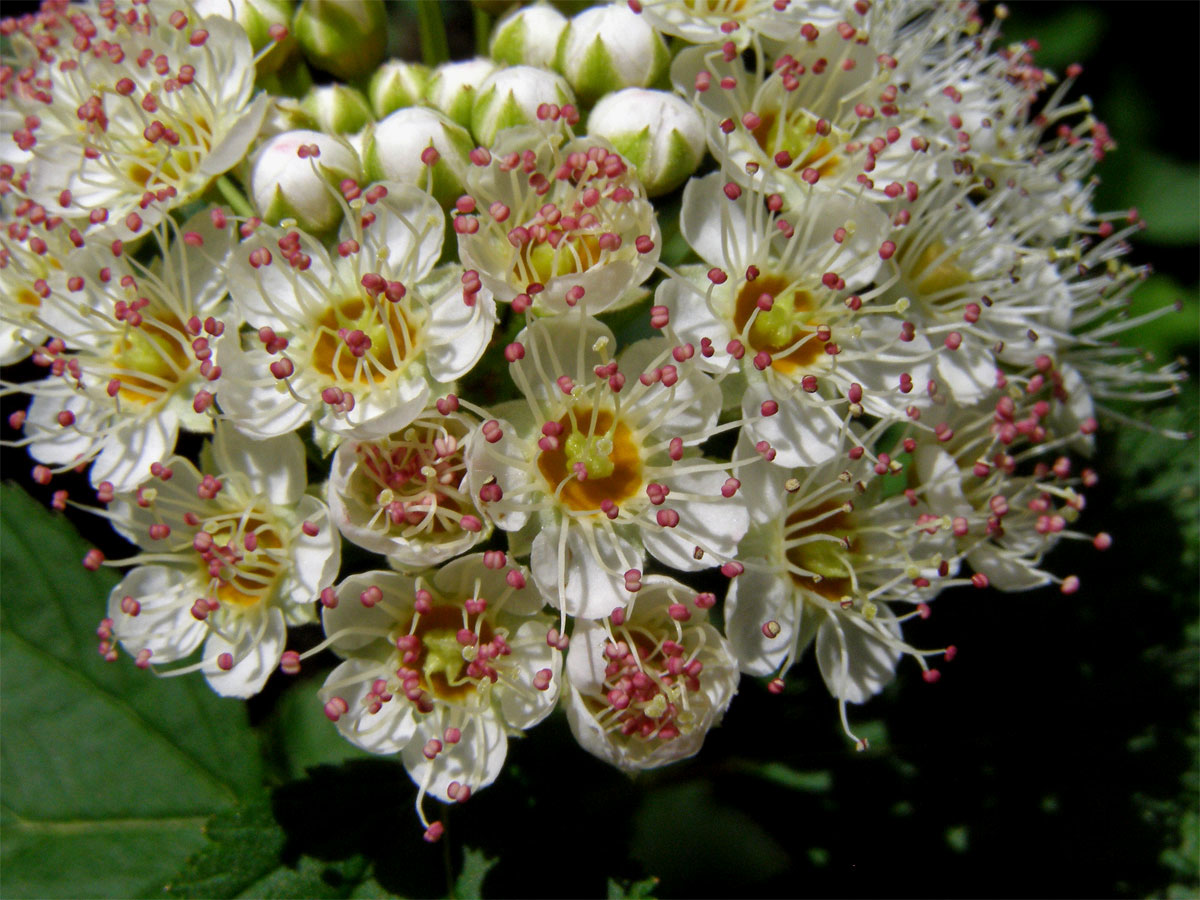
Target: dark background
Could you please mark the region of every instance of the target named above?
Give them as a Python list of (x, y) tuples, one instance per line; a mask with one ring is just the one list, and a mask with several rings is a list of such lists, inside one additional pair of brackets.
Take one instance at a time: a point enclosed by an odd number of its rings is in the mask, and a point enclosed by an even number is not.
[[(801, 661), (781, 698), (750, 678), (697, 759), (630, 780), (577, 749), (560, 715), (510, 746), (509, 771), (448, 820), (450, 865), (457, 867), (465, 846), (500, 858), (483, 883), (487, 895), (599, 895), (611, 876), (628, 881), (655, 875), (660, 896), (1195, 896), (1197, 892), (1197, 703), (1196, 446), (1122, 429), (1101, 432), (1094, 462), (1103, 479), (1089, 494), (1082, 528), (1111, 532), (1115, 546), (1102, 555), (1083, 542), (1060, 547), (1047, 563), (1057, 573), (1079, 572), (1084, 589), (1068, 598), (1053, 588), (1016, 595), (971, 591), (942, 594), (930, 621), (912, 626), (907, 636), (920, 646), (958, 645), (961, 654), (931, 686), (908, 664), (884, 695), (850, 714), (873, 748), (859, 755), (841, 733), (836, 710), (810, 660)], [(1150, 224), (1133, 255), (1160, 273), (1146, 296), (1184, 300), (1184, 311), (1154, 325), (1145, 340), (1161, 354), (1186, 354), (1191, 378), (1181, 410), (1154, 421), (1195, 428), (1197, 229), (1196, 3), (1078, 4), (1012, 2), (1006, 35), (1041, 35), (1045, 65), (1061, 70), (1077, 59), (1086, 67), (1077, 89), (1092, 96), (1120, 147), (1101, 167), (1100, 208), (1139, 206)], [(274, 789), (271, 812), (288, 834), (289, 851), (333, 859), (366, 852), (380, 885), (393, 893), (418, 896), (444, 891), (441, 849), (421, 847), (410, 809), (414, 790), (398, 763), (360, 760), (310, 769), (306, 777)], [(51, 491), (29, 483), (30, 462), (20, 450), (3, 449), (3, 474), (47, 502)], [(266, 723), (282, 691), (277, 679), (251, 706), (252, 720)], [(73, 515), (87, 536), (119, 555), (102, 521)], [(469, 35), (470, 7), (451, 3), (447, 16)], [(467, 38), (451, 44), (460, 56), (472, 52)], [(5, 377), (30, 378), (26, 367)], [(333, 841), (327, 823), (340, 823)]]

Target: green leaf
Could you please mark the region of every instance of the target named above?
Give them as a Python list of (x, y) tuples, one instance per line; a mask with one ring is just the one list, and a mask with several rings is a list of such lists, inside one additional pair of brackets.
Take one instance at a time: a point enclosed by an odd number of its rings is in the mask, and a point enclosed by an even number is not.
[(1121, 184), (1119, 178), (1104, 184), (1098, 199), (1101, 206), (1111, 208), (1135, 207), (1146, 224), (1145, 230), (1139, 234), (1139, 239), (1147, 242), (1177, 246), (1195, 244), (1200, 238), (1200, 173), (1194, 163), (1182, 162), (1147, 149), (1138, 149), (1137, 165), (1129, 168), (1129, 181), (1127, 186)]
[(499, 858), (490, 858), (482, 851), (464, 847), (463, 854), (462, 867), (454, 886), (454, 896), (458, 898), (478, 898), (483, 896), (482, 892), (484, 879), (489, 871), (497, 864)]
[(654, 891), (660, 880), (654, 876), (640, 881), (631, 882), (609, 878), (608, 882), (607, 893), (608, 900), (641, 900), (641, 898), (652, 898)]
[(286, 851), (288, 836), (273, 815), (269, 798), (261, 795), (232, 813), (215, 816), (205, 828), (210, 843), (168, 885), (167, 896), (182, 898), (231, 897), (280, 898), (290, 897), (333, 898), (392, 896), (367, 878), (368, 864), (363, 856), (355, 855), (343, 860), (325, 861), (304, 855), (290, 862)]
[(202, 826), (208, 817), (260, 787), (261, 766), (243, 703), (218, 698), (201, 678), (160, 679), (135, 668), (129, 657), (107, 664), (96, 652), (95, 630), (117, 576), (110, 571), (88, 573), (79, 565), (88, 547), (65, 518), (51, 515), (19, 488), (0, 486), (0, 563), (5, 577), (0, 603), (0, 653), (4, 661), (4, 702), (0, 712), (0, 728), (4, 735), (0, 773), (3, 889), (4, 897), (138, 896), (153, 893), (203, 842)]

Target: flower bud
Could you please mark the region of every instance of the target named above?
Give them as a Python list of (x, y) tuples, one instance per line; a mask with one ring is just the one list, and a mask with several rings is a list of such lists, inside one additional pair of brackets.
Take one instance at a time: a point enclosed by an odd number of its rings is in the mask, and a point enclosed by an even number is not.
[(256, 81), (257, 87), (275, 97), (301, 98), (312, 89), (314, 83), (311, 72), (301, 55), (296, 54), (276, 71), (260, 75)]
[(609, 91), (627, 87), (647, 87), (659, 81), (666, 71), (670, 58), (665, 42), (642, 18), (623, 5), (591, 7), (573, 18), (559, 43), (555, 67), (562, 72), (583, 103), (591, 104)]
[(627, 88), (603, 97), (588, 118), (588, 133), (606, 139), (632, 164), (650, 196), (658, 196), (674, 189), (695, 172), (707, 148), (702, 121), (690, 104), (676, 95), (661, 91), (638, 88)]
[(430, 167), (421, 157), (431, 145), (440, 157), (432, 166), (432, 192), (444, 208), (449, 207), (462, 192), (462, 176), (469, 164), (467, 156), (474, 145), (468, 132), (437, 111), (422, 107), (410, 107), (397, 110), (378, 123), (365, 139), (363, 157), (369, 180), (395, 180), (425, 188)]
[(561, 106), (574, 103), (575, 99), (570, 87), (562, 77), (546, 70), (525, 66), (513, 66), (498, 70), (487, 78), (477, 90), (471, 121), (471, 130), (480, 145), (487, 146), (492, 144), (498, 132), (504, 128), (537, 123), (537, 108), (545, 103)]
[(422, 64), (401, 60), (389, 60), (381, 65), (371, 77), (368, 90), (368, 94), (373, 112), (379, 119), (398, 109), (419, 104), (423, 98), (430, 76), (430, 70)]
[(374, 119), (366, 97), (357, 89), (342, 84), (314, 87), (300, 102), (300, 107), (315, 124), (316, 130), (328, 134), (349, 134), (357, 132)]
[(459, 125), (469, 129), (477, 87), (497, 69), (495, 62), (486, 58), (477, 58), (472, 60), (444, 63), (435, 69), (426, 89), (425, 100), (428, 105), (442, 112)]
[(494, 28), (489, 43), (489, 55), (497, 61), (511, 65), (523, 65), (546, 68), (551, 68), (554, 64), (558, 42), (567, 25), (567, 18), (551, 6), (539, 3), (535, 5), (516, 9), (502, 19)]
[(293, 20), (292, 30), (303, 52), (310, 63), (344, 81), (350, 81), (372, 72), (386, 54), (387, 34), (386, 6), (377, 0), (303, 0)]
[[(257, 212), (267, 222), (276, 223), (285, 218), (295, 218), (301, 227), (308, 231), (318, 233), (328, 231), (337, 226), (342, 216), (342, 208), (337, 198), (338, 184), (345, 178), (361, 179), (362, 174), (358, 159), (351, 149), (336, 138), (313, 131), (298, 130), (285, 133), (273, 138), (260, 149), (254, 162), (250, 180), (250, 193)], [(300, 147), (314, 144), (320, 148), (320, 156), (299, 156)]]

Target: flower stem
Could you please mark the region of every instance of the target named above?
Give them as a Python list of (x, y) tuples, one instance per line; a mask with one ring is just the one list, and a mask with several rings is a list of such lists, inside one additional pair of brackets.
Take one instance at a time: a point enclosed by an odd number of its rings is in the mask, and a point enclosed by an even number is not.
[(246, 217), (254, 216), (255, 212), (243, 194), (226, 175), (221, 175), (216, 179), (215, 186), (222, 197), (238, 215)]
[(477, 56), (485, 57), (489, 55), (489, 40), (491, 28), (491, 17), (486, 10), (477, 5), (472, 4), (474, 30)]
[(416, 7), (419, 35), (423, 61), (427, 66), (434, 67), (450, 59), (447, 37), (439, 0), (417, 0)]

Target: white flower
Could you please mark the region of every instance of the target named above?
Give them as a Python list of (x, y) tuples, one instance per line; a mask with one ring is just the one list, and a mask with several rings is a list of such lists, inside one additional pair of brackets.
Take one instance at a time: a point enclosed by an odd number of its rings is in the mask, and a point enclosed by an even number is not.
[(287, 625), (313, 621), (316, 595), (337, 576), (340, 544), (323, 502), (305, 494), (305, 453), (301, 441), (293, 435), (267, 440), (249, 440), (224, 424), (217, 428), (211, 451), (212, 473), (202, 475), (188, 460), (175, 456), (156, 471), (155, 480), (132, 494), (121, 495), (111, 504), (108, 515), (117, 531), (143, 549), (132, 561), (148, 563), (132, 570), (111, 592), (108, 607), (113, 635), (142, 667), (184, 660), (203, 644), (200, 662), (157, 673), (170, 676), (200, 669), (217, 694), (244, 698), (256, 694), (279, 663), (284, 650)]
[(731, 40), (742, 49), (757, 36), (769, 36), (783, 41), (795, 37), (803, 23), (810, 21), (814, 3), (799, 4), (784, 0), (719, 0), (699, 3), (686, 0), (635, 0), (628, 7), (644, 16), (648, 23), (661, 32), (678, 37), (691, 44), (711, 44)]
[(432, 269), (441, 251), (444, 218), (435, 200), (414, 186), (394, 184), (367, 187), (342, 226), (334, 255), (307, 234), (262, 226), (236, 252), (230, 270), (231, 290), (248, 323), (258, 330), (259, 348), (229, 350), (220, 398), (222, 408), (245, 434), (260, 436), (283, 434), (313, 419), (319, 440), (328, 450), (343, 438), (366, 440), (384, 437), (403, 428), (425, 408), (435, 386), (447, 385), (475, 366), (490, 337), (495, 318), (491, 294), (457, 266)]
[[(270, 99), (263, 94), (252, 102), (255, 74), (253, 53), (245, 33), (235, 21), (217, 16), (203, 18), (183, 2), (151, 6), (116, 4), (93, 7), (64, 7), (62, 12), (47, 11), (62, 35), (53, 54), (38, 62), (29, 41), (37, 36), (20, 32), (13, 37), (17, 52), (35, 64), (34, 77), (8, 88), (6, 116), (35, 116), (37, 127), (7, 132), (31, 151), (29, 196), (50, 209), (63, 209), (68, 217), (106, 217), (117, 235), (126, 239), (174, 208), (195, 198), (216, 178), (243, 158), (260, 127)], [(31, 29), (51, 27), (43, 20)]]
[(46, 298), (38, 313), (48, 333), (58, 338), (43, 351), (50, 378), (22, 386), (34, 396), (25, 426), (30, 453), (41, 462), (66, 469), (94, 460), (90, 474), (93, 485), (109, 482), (114, 491), (130, 491), (149, 476), (151, 463), (164, 461), (173, 451), (179, 429), (210, 432), (213, 424), (208, 411), (221, 370), (214, 353), (226, 343), (226, 287), (224, 267), (230, 250), (229, 230), (215, 227), (212, 216), (202, 212), (178, 229), (169, 246), (165, 225), (153, 231), (163, 253), (146, 266), (127, 253), (115, 255), (109, 247), (87, 246), (67, 283), (67, 292)]
[(625, 5), (613, 3), (585, 9), (572, 18), (558, 45), (556, 64), (583, 103), (591, 104), (608, 92), (628, 87), (648, 87), (658, 82), (665, 74), (670, 57), (665, 43), (644, 18), (638, 16)]
[(926, 384), (930, 349), (921, 337), (906, 330), (902, 318), (906, 302), (876, 303), (868, 290), (880, 266), (887, 224), (876, 204), (809, 190), (795, 206), (786, 207), (778, 194), (765, 198), (742, 190), (716, 173), (687, 184), (680, 219), (682, 233), (707, 265), (690, 268), (660, 284), (656, 299), (669, 313), (673, 333), (696, 346), (707, 344), (713, 351), (698, 362), (711, 372), (740, 375), (726, 396), (741, 407), (746, 429), (755, 442), (767, 441), (782, 466), (817, 465), (833, 457), (845, 417), (863, 413), (899, 418), (912, 402), (906, 395), (913, 385)]
[(646, 552), (670, 566), (690, 572), (730, 563), (749, 518), (727, 465), (706, 460), (691, 449), (722, 429), (716, 425), (720, 402), (718, 387), (688, 360), (689, 350), (660, 339), (637, 342), (614, 360), (612, 333), (603, 325), (577, 312), (532, 322), (508, 349), (514, 379), (526, 400), (506, 407), (469, 438), (468, 457), (473, 489), (499, 528), (510, 531), (510, 546), (516, 555), (529, 554), (533, 576), (548, 600), (566, 615), (597, 619), (631, 603), (639, 585)]
[(632, 87), (608, 94), (597, 103), (588, 118), (588, 135), (606, 139), (633, 165), (649, 196), (657, 196), (674, 190), (696, 170), (704, 156), (706, 147), (702, 122), (692, 106), (675, 94)]
[(475, 269), (499, 302), (513, 302), (518, 312), (531, 305), (542, 312), (558, 312), (577, 306), (593, 314), (621, 303), (653, 273), (661, 239), (654, 211), (638, 178), (605, 141), (587, 138), (565, 141), (558, 134), (544, 135), (531, 129), (507, 133), (490, 153), (476, 149), (471, 158), (476, 162), (467, 175), (468, 196), (462, 200), (454, 223), (463, 264)]
[[(260, 216), (266, 221), (274, 224), (285, 218), (295, 219), (301, 228), (316, 233), (328, 231), (336, 227), (342, 219), (341, 193), (337, 186), (345, 179), (362, 180), (361, 168), (356, 154), (346, 145), (335, 138), (315, 131), (295, 130), (273, 137), (256, 152), (249, 182), (251, 198)], [(319, 148), (319, 156), (311, 156), (311, 146)]]
[(790, 198), (806, 183), (820, 183), (822, 190), (861, 190), (871, 199), (886, 200), (886, 184), (926, 183), (934, 170), (925, 134), (943, 127), (925, 123), (929, 99), (950, 82), (935, 64), (948, 37), (963, 27), (963, 13), (951, 4), (935, 4), (916, 13), (908, 3), (873, 3), (865, 15), (847, 4), (832, 21), (818, 26), (802, 17), (799, 37), (779, 49), (789, 52), (748, 67), (732, 45), (686, 48), (672, 62), (671, 79), (676, 90), (693, 101), (705, 121), (710, 149), (744, 187), (761, 178), (764, 188)]
[(414, 570), (437, 565), (489, 538), (493, 526), (466, 485), (465, 437), (479, 424), (460, 412), (442, 415), (429, 409), (397, 433), (372, 441), (347, 441), (334, 453), (328, 486), (328, 500), (335, 524), (347, 539), (363, 548), (386, 555), (394, 566)]
[(614, 614), (610, 621), (577, 621), (567, 660), (568, 695), (567, 716), (573, 734), (584, 749), (628, 773), (662, 766), (697, 754), (709, 729), (718, 724), (738, 688), (739, 671), (728, 644), (706, 618), (713, 599), (664, 576), (647, 577), (635, 607), (627, 614)]
[(68, 290), (68, 270), (75, 265), (73, 239), (83, 241), (77, 229), (73, 232), (60, 218), (48, 217), (44, 208), (24, 200), (18, 207), (22, 212), (8, 216), (0, 230), (0, 364), (9, 365), (29, 357), (48, 335), (47, 325), (41, 321), (43, 301), (53, 295), (63, 296)]
[[(893, 679), (896, 662), (905, 654), (915, 657), (930, 681), (938, 676), (926, 666), (925, 657), (954, 651), (919, 651), (901, 640), (900, 624), (911, 617), (928, 615), (927, 602), (952, 580), (957, 568), (951, 522), (933, 514), (924, 499), (931, 487), (924, 479), (903, 493), (885, 498), (883, 481), (871, 473), (901, 472), (900, 463), (883, 454), (870, 460), (862, 456), (860, 443), (857, 464), (839, 457), (814, 468), (789, 471), (771, 465), (743, 469), (744, 489), (757, 500), (752, 509), (754, 523), (740, 549), (745, 572), (734, 580), (725, 605), (726, 632), (742, 671), (756, 676), (785, 673), (815, 639), (817, 662), (828, 690), (838, 700), (845, 733), (865, 747), (849, 729), (845, 703), (863, 703)], [(888, 603), (921, 604), (916, 611), (897, 617)], [(782, 676), (772, 682), (772, 691), (783, 690)]]
[(446, 802), (464, 802), (470, 794), (492, 783), (499, 774), (507, 752), (508, 737), (534, 726), (553, 710), (560, 688), (561, 654), (546, 643), (550, 618), (540, 612), (544, 601), (518, 567), (507, 566), (503, 554), (495, 551), (456, 559), (429, 575), (414, 578), (381, 570), (355, 575), (342, 582), (322, 613), (328, 643), (345, 660), (328, 677), (320, 693), (326, 712), (346, 739), (375, 754), (399, 754), (406, 769), (420, 788), (416, 809), (427, 826), (421, 800), (427, 792)]

